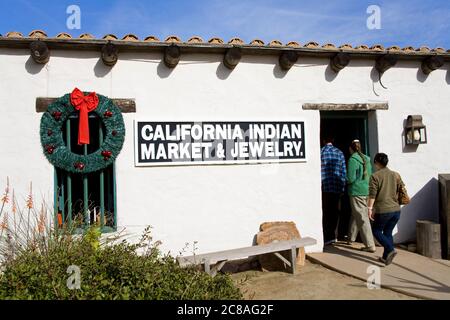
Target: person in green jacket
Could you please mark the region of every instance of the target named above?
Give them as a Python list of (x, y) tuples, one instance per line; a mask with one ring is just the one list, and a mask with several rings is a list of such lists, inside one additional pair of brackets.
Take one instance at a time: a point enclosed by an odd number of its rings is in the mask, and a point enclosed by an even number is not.
[(348, 191), (350, 202), (353, 223), (356, 223), (357, 231), (352, 233), (352, 226), (350, 226), (350, 232), (349, 239), (354, 242), (358, 231), (365, 246), (361, 248), (361, 250), (375, 253), (376, 249), (368, 213), (368, 208), (369, 182), (372, 172), (372, 168), (370, 158), (361, 152), (361, 145), (359, 140), (354, 140), (351, 144), (349, 149), (351, 156), (348, 162), (347, 177)]

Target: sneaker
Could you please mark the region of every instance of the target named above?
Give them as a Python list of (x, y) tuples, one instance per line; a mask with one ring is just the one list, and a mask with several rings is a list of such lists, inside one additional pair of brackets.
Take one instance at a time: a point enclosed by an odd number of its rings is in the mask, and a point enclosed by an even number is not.
[(324, 242), (324, 246), (331, 245), (335, 243), (336, 243), (336, 239), (332, 240)]
[(385, 264), (386, 264), (386, 260), (384, 258), (380, 257), (379, 256), (378, 261), (379, 261)]
[(374, 253), (376, 252), (376, 248), (374, 247), (363, 247), (359, 249), (362, 251), (367, 252)]
[(391, 264), (393, 260), (397, 253), (394, 249), (393, 251), (392, 251), (387, 255), (385, 263), (387, 265)]

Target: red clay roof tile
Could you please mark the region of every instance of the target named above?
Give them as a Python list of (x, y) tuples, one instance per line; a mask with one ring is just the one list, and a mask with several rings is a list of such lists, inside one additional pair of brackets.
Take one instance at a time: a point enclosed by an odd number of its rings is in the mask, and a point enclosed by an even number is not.
[(336, 49), (335, 45), (330, 43), (325, 43), (327, 44), (322, 45), (322, 48), (327, 49)]
[(81, 39), (93, 39), (95, 38), (92, 34), (86, 33), (82, 34), (78, 37)]
[(73, 37), (69, 34), (64, 32), (62, 32), (58, 34), (57, 33), (56, 38), (63, 39), (70, 39)]
[(213, 44), (223, 44), (224, 42), (221, 38), (215, 37), (211, 38), (208, 42), (208, 43)]
[(187, 42), (188, 43), (202, 43), (204, 42), (202, 38), (198, 36), (194, 36), (190, 38), (189, 38)]
[[(438, 47), (431, 50), (428, 46), (422, 46), (416, 49), (410, 46), (405, 47), (401, 49), (399, 46), (394, 45), (387, 48), (386, 50), (393, 51), (402, 51), (408, 54), (422, 53), (422, 54), (431, 52), (439, 54), (446, 54), (450, 53), (450, 49), (446, 51), (443, 47)], [(127, 41), (140, 42), (138, 41), (149, 42), (162, 42), (155, 36), (147, 36), (144, 40), (140, 40), (135, 34), (127, 34), (121, 39)], [(295, 41), (290, 41), (284, 45), (278, 40), (273, 40), (268, 43), (268, 47), (280, 47), (284, 46), (297, 48), (301, 47), (299, 43)], [(335, 45), (331, 43), (327, 43), (320, 47), (317, 42), (312, 41), (305, 44), (303, 47), (313, 49), (336, 49)], [(385, 49), (380, 43), (369, 47), (363, 44), (355, 47), (354, 50), (375, 51), (385, 51)], [(29, 33), (28, 38), (48, 38), (47, 34), (42, 30), (34, 30)], [(165, 42), (172, 43), (182, 43), (182, 40), (176, 34), (166, 37)], [(15, 31), (6, 33), (5, 38), (24, 38), (22, 33)], [(228, 44), (237, 45), (245, 45), (244, 41), (241, 38), (235, 37), (228, 41)], [(198, 36), (192, 36), (186, 43), (191, 44), (200, 43), (204, 43), (204, 40)], [(220, 38), (214, 37), (207, 41), (211, 45), (219, 45), (224, 44), (224, 41)], [(72, 39), (71, 35), (65, 32), (61, 32), (54, 37), (56, 39)], [(266, 44), (260, 39), (254, 39), (249, 44), (256, 47), (264, 46)], [(87, 40), (92, 39), (96, 39), (92, 34), (84, 33), (77, 38)], [(113, 34), (107, 34), (101, 39), (114, 41), (119, 39)], [(338, 47), (341, 49), (348, 50), (353, 49), (352, 45), (348, 44), (344, 44)]]
[(178, 36), (172, 35), (170, 36), (168, 36), (165, 40), (165, 42), (174, 43), (180, 43), (182, 42), (180, 38)]
[(345, 50), (349, 49), (353, 49), (352, 45), (348, 44), (344, 44), (340, 46), (339, 45), (339, 49), (345, 49)]
[(251, 45), (258, 46), (264, 46), (264, 42), (262, 40), (258, 39), (256, 39), (252, 40), (249, 44)]
[(113, 34), (108, 34), (104, 36), (103, 39), (106, 40), (118, 40), (117, 36)]
[(420, 46), (420, 47), (416, 49), (416, 51), (421, 52), (429, 52), (431, 51), (429, 47), (425, 46)]
[(358, 45), (358, 46), (354, 48), (357, 50), (369, 50), (369, 47), (367, 45), (361, 44), (363, 45)]
[(286, 46), (293, 47), (300, 47), (300, 44), (298, 42), (294, 41), (291, 41), (287, 43)]
[(159, 38), (155, 37), (157, 36), (149, 35), (151, 36), (147, 36), (144, 40), (144, 42), (160, 42)]
[(125, 35), (122, 39), (122, 40), (127, 41), (139, 41), (139, 39), (136, 35), (132, 34), (129, 34)]
[(34, 30), (30, 32), (28, 36), (31, 38), (47, 38), (47, 34), (44, 31), (40, 30)]
[(401, 51), (401, 48), (399, 46), (395, 45), (388, 47), (387, 50), (392, 51)]
[(269, 42), (269, 46), (282, 46), (282, 42), (278, 40), (273, 40)]
[(6, 35), (6, 37), (11, 38), (22, 38), (23, 36), (23, 34), (19, 32), (13, 31), (9, 32)]
[(380, 51), (384, 51), (384, 47), (380, 44), (376, 44), (372, 46), (371, 45), (370, 50)]
[(241, 39), (237, 37), (235, 37), (231, 39), (228, 41), (228, 45), (229, 44), (241, 45), (244, 44), (244, 41)]
[(319, 46), (319, 44), (317, 42), (311, 41), (307, 43), (302, 47), (309, 48), (318, 48)]

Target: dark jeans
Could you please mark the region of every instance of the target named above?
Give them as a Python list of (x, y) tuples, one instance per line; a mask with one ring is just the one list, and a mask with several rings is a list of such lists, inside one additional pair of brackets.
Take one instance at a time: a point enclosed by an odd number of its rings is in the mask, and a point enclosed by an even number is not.
[(339, 208), (340, 194), (336, 193), (322, 192), (322, 209), (323, 211), (322, 222), (324, 241), (325, 243), (336, 239), (336, 230), (338, 222), (339, 214)]
[(349, 233), (349, 229), (351, 213), (350, 201), (348, 196), (341, 196), (340, 201), (340, 208), (338, 217), (337, 238), (337, 239), (341, 241), (345, 241)]
[(375, 237), (378, 241), (384, 248), (383, 259), (386, 259), (387, 255), (394, 250), (394, 245), (392, 233), (395, 226), (398, 222), (400, 218), (400, 211), (395, 212), (375, 214), (374, 222), (372, 227), (373, 233)]

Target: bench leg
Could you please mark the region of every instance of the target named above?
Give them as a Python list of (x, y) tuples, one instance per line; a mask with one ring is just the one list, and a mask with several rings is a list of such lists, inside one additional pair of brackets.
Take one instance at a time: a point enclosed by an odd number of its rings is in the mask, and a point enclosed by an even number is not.
[(290, 267), (291, 267), (291, 262), (288, 260), (278, 252), (274, 252), (273, 254), (283, 262)]
[(291, 268), (292, 274), (295, 274), (296, 272), (296, 261), (297, 257), (296, 250), (297, 250), (295, 246), (291, 248), (291, 253), (290, 251), (291, 259)]
[(210, 262), (211, 261), (205, 261), (204, 264), (204, 268), (205, 272), (209, 274), (210, 275), (211, 275)]
[(213, 267), (211, 267), (210, 275), (213, 277), (220, 271), (227, 261), (225, 260), (226, 261), (222, 261), (218, 263)]

